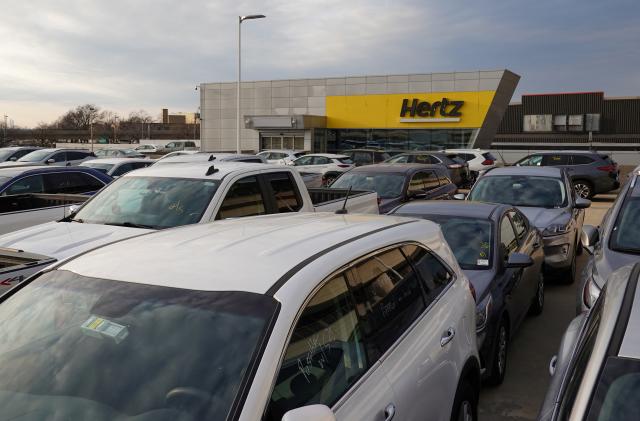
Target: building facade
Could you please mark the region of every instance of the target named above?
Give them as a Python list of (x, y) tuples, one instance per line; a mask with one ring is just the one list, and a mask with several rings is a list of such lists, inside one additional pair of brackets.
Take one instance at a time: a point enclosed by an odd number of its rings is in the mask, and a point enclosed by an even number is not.
[[(412, 149), (426, 150), (453, 147), (472, 147), (489, 148), (519, 80), (519, 76), (507, 70), (465, 72), (284, 80), (245, 82), (241, 83), (241, 150), (254, 152), (266, 149), (303, 149), (318, 152), (333, 152), (362, 147), (405, 150)], [(236, 149), (236, 83), (201, 83), (201, 131), (202, 149), (208, 151), (232, 151)]]

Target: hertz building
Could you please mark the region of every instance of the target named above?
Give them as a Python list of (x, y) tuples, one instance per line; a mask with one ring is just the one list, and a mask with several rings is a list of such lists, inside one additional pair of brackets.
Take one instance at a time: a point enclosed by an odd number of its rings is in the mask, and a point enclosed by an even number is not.
[[(373, 147), (389, 150), (461, 148), (489, 148), (519, 80), (519, 76), (507, 70), (466, 72), (285, 80), (241, 82), (241, 143), (243, 151), (254, 152), (265, 149), (302, 149), (317, 152), (336, 152), (352, 148)], [(236, 151), (236, 83), (201, 83), (201, 129), (202, 151)]]

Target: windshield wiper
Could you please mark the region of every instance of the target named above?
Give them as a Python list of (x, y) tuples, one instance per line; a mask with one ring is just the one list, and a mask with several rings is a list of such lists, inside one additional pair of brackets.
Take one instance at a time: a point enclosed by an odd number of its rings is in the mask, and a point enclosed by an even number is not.
[(114, 226), (118, 226), (136, 228), (153, 229), (157, 229), (155, 226), (140, 224), (130, 222), (114, 223), (105, 223), (104, 225)]

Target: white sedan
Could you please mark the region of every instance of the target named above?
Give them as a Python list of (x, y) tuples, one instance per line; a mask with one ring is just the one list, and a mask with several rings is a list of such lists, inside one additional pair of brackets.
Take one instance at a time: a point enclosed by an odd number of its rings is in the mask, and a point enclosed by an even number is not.
[(328, 184), (343, 173), (352, 169), (356, 166), (350, 157), (344, 155), (330, 154), (310, 154), (301, 157), (293, 161), (290, 165), (294, 165), (299, 172), (304, 173), (318, 173), (323, 175), (324, 182)]

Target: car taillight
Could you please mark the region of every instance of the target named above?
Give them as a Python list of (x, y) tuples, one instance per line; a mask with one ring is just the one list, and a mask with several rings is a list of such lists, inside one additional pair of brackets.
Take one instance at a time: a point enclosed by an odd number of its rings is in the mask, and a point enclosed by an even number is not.
[(348, 168), (352, 166), (349, 164), (337, 164), (338, 167), (343, 168)]
[(608, 166), (603, 166), (597, 167), (597, 170), (608, 172), (613, 172), (616, 170), (616, 166), (614, 165), (606, 165)]
[(462, 168), (462, 165), (460, 164), (451, 164), (447, 166), (447, 168), (452, 169), (458, 169)]
[(482, 165), (493, 165), (494, 163), (494, 161), (489, 159), (485, 159), (481, 164)]

